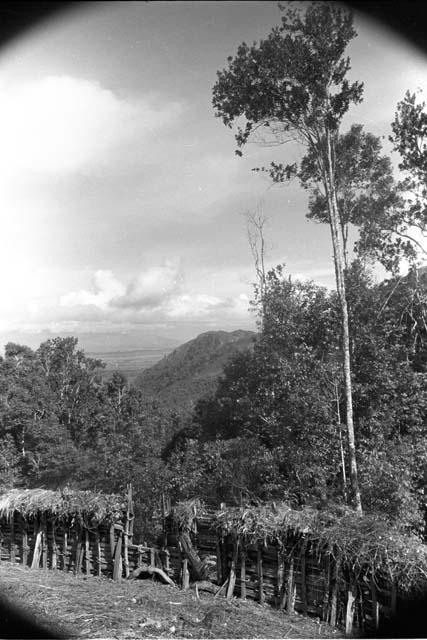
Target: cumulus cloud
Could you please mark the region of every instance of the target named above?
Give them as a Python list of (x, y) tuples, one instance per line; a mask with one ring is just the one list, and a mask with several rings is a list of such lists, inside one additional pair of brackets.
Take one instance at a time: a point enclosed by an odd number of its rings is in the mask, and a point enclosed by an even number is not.
[(121, 308), (145, 309), (156, 308), (163, 304), (171, 296), (179, 292), (182, 282), (182, 276), (180, 273), (179, 268), (172, 263), (169, 262), (162, 266), (153, 267), (139, 274), (128, 286), (125, 293), (116, 298), (111, 301), (113, 306)]
[(61, 307), (94, 306), (102, 310), (107, 309), (109, 305), (114, 298), (122, 296), (125, 292), (125, 287), (120, 281), (116, 279), (110, 270), (98, 270), (93, 277), (93, 287), (91, 291), (83, 290), (66, 294), (60, 298), (60, 303)]
[[(175, 321), (232, 319), (245, 318), (250, 303), (246, 294), (223, 297), (196, 291), (185, 291), (183, 275), (179, 266), (169, 262), (161, 266), (151, 267), (141, 272), (126, 285), (118, 280), (111, 271), (97, 271), (94, 276), (91, 289), (72, 292), (62, 296), (60, 300), (60, 308), (53, 312), (57, 320), (68, 323), (79, 319), (83, 322), (98, 322), (103, 321), (116, 324), (125, 323), (137, 324), (150, 322), (154, 323)], [(48, 314), (44, 309), (44, 318)]]
[(65, 307), (78, 307), (93, 306), (102, 310), (127, 309), (139, 311), (147, 311), (164, 306), (171, 296), (179, 294), (182, 281), (179, 266), (167, 261), (164, 265), (151, 267), (141, 272), (126, 285), (119, 281), (110, 270), (99, 270), (94, 274), (91, 290), (81, 290), (63, 295), (60, 300), (60, 306)]
[(117, 96), (114, 92), (93, 81), (64, 75), (46, 77), (34, 82), (0, 88), (0, 170), (10, 175), (23, 171), (39, 174), (62, 174), (86, 169), (94, 165), (99, 166), (108, 161), (109, 154), (122, 143), (135, 137), (141, 138), (176, 120), (181, 111), (181, 105), (173, 103), (158, 104), (146, 99), (128, 99)]

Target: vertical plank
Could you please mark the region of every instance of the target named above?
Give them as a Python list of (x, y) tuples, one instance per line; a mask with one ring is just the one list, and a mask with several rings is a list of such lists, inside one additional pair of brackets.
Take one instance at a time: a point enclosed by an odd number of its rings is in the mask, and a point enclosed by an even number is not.
[(128, 578), (130, 573), (129, 568), (129, 539), (130, 531), (131, 511), (132, 489), (132, 485), (128, 484), (127, 487), (127, 494), (126, 492), (127, 504), (126, 515), (123, 534), (124, 538), (123, 545), (123, 561), (125, 577)]
[(52, 570), (56, 570), (57, 568), (57, 552), (56, 533), (55, 520), (52, 520), (51, 526), (52, 536), (52, 547), (51, 562), (51, 566)]
[(96, 569), (96, 574), (99, 578), (101, 575), (101, 553), (100, 536), (99, 529), (97, 529), (95, 533), (95, 547)]
[(302, 611), (305, 616), (308, 614), (307, 591), (306, 580), (306, 555), (307, 545), (306, 540), (303, 540), (301, 547), (300, 556), (301, 585), (301, 597)]
[(374, 630), (379, 628), (379, 605), (376, 586), (375, 581), (374, 575), (375, 574), (371, 573), (370, 580), (371, 595), (372, 605), (372, 618), (374, 626)]
[(82, 531), (81, 527), (79, 526), (75, 533), (74, 555), (75, 561), (74, 570), (74, 574), (76, 575), (80, 574), (83, 556), (83, 552)]
[(115, 573), (114, 572), (114, 564), (115, 548), (116, 546), (115, 541), (115, 537), (114, 524), (110, 524), (109, 535), (110, 550), (111, 560), (111, 574)]
[(233, 544), (232, 559), (231, 563), (226, 596), (227, 599), (231, 599), (233, 595), (236, 581), (236, 571), (238, 554), (239, 544), (239, 540), (233, 540)]
[(113, 580), (120, 582), (122, 577), (122, 559), (121, 555), (122, 547), (122, 531), (119, 531), (119, 533), (114, 554), (113, 576)]
[(265, 600), (264, 587), (263, 564), (262, 548), (258, 547), (257, 552), (257, 563), (258, 585), (258, 599), (260, 604), (264, 604)]
[(42, 517), (42, 535), (41, 539), (42, 561), (42, 568), (47, 569), (48, 548), (47, 525), (47, 520), (45, 514)]
[(331, 600), (330, 626), (336, 626), (337, 622), (337, 615), (338, 593), (339, 584), (340, 564), (340, 560), (339, 556), (335, 559), (334, 568), (334, 575), (332, 587)]
[(246, 590), (246, 553), (244, 548), (241, 549), (240, 558), (240, 563), (241, 561), (240, 570), (240, 579), (241, 599), (245, 600), (247, 595)]
[(294, 613), (296, 589), (294, 577), (294, 556), (292, 555), (289, 561), (287, 581), (286, 590), (286, 610), (289, 615)]
[(353, 577), (351, 577), (347, 592), (346, 618), (345, 621), (345, 633), (347, 637), (351, 636), (353, 632), (353, 625), (355, 608), (356, 592), (356, 586)]
[(85, 571), (86, 575), (90, 575), (91, 573), (90, 551), (89, 531), (85, 528)]
[(62, 550), (62, 568), (65, 572), (67, 569), (67, 563), (68, 543), (68, 532), (66, 528), (64, 528), (64, 532)]
[(284, 562), (284, 556), (282, 548), (278, 548), (277, 553), (277, 569), (276, 600), (276, 607), (279, 609), (283, 607), (284, 584), (285, 567)]
[(222, 556), (221, 543), (218, 535), (216, 543), (216, 563), (217, 579), (217, 583), (218, 585), (222, 585), (224, 579), (222, 569)]
[(10, 559), (11, 563), (15, 563), (16, 559), (15, 533), (15, 528), (14, 524), (15, 516), (15, 512), (13, 512), (11, 516), (10, 523)]
[(330, 583), (331, 563), (331, 559), (329, 554), (325, 556), (323, 572), (324, 570), (324, 593), (322, 605), (322, 620), (327, 622), (329, 616), (330, 594)]
[(40, 550), (42, 539), (42, 531), (39, 525), (38, 518), (34, 518), (34, 530), (35, 538), (31, 568), (38, 568), (40, 563), (40, 556), (41, 548)]
[(133, 543), (134, 518), (134, 511), (133, 492), (133, 488), (132, 483), (129, 483), (128, 488), (128, 494), (129, 516), (129, 526), (128, 530), (129, 538), (129, 543)]
[(189, 589), (190, 583), (190, 578), (188, 566), (188, 558), (184, 558), (182, 566), (182, 589), (185, 591)]
[(28, 544), (28, 533), (27, 522), (23, 519), (22, 526), (22, 560), (23, 566), (27, 566), (28, 562), (28, 553), (29, 549)]

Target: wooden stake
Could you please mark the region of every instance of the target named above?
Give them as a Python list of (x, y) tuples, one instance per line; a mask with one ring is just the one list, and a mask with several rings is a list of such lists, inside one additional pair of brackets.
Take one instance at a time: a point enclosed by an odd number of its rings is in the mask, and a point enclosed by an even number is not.
[(217, 584), (220, 585), (223, 583), (222, 560), (221, 543), (218, 535), (216, 546), (216, 562), (217, 580)]
[(35, 533), (35, 541), (33, 553), (33, 557), (31, 567), (33, 569), (39, 567), (40, 561), (40, 554), (41, 550), (40, 548), (42, 540), (42, 531), (39, 527), (38, 519), (35, 519), (34, 523)]
[(347, 598), (346, 615), (345, 628), (345, 632), (347, 637), (351, 636), (353, 631), (353, 625), (355, 604), (356, 594), (356, 589), (355, 582), (352, 576), (350, 579), (350, 584), (348, 585)]
[(326, 555), (324, 566), (324, 594), (322, 606), (322, 620), (327, 622), (329, 614), (330, 594), (330, 579), (331, 567), (330, 556)]
[(63, 548), (62, 557), (62, 569), (65, 571), (67, 568), (67, 563), (68, 543), (68, 531), (64, 530)]
[(56, 570), (57, 568), (57, 554), (56, 533), (55, 522), (53, 519), (52, 524), (52, 549), (51, 562), (51, 566), (52, 570)]
[(41, 540), (42, 558), (42, 568), (47, 570), (48, 543), (47, 536), (47, 524), (46, 517), (44, 514), (42, 517), (42, 536)]
[(188, 568), (188, 558), (184, 558), (182, 566), (182, 589), (185, 591), (189, 589), (190, 583), (190, 576)]
[(379, 606), (375, 581), (373, 573), (371, 573), (370, 580), (371, 593), (372, 605), (372, 617), (375, 630), (379, 628)]
[(294, 558), (292, 554), (289, 562), (288, 575), (287, 579), (286, 592), (286, 610), (288, 614), (294, 614), (295, 598), (296, 594), (296, 590), (294, 578)]
[(301, 547), (300, 560), (301, 582), (301, 599), (303, 614), (305, 617), (308, 613), (307, 595), (306, 580), (306, 550), (307, 544), (304, 539)]
[(15, 512), (13, 512), (11, 516), (10, 527), (10, 559), (11, 563), (15, 563), (16, 557), (15, 537), (14, 534), (14, 522)]
[(332, 588), (331, 604), (330, 623), (331, 626), (336, 626), (337, 622), (337, 612), (338, 592), (339, 582), (340, 564), (340, 560), (338, 556), (335, 561), (334, 572), (334, 578)]
[(258, 546), (257, 553), (257, 563), (258, 585), (258, 599), (260, 604), (264, 604), (265, 600), (264, 587), (263, 568), (263, 564), (262, 549)]
[(28, 544), (28, 534), (27, 525), (26, 521), (23, 521), (22, 528), (23, 526), (22, 539), (22, 560), (23, 566), (27, 566), (28, 560), (28, 553), (29, 549)]
[(100, 536), (98, 528), (95, 533), (95, 545), (96, 567), (96, 574), (99, 578), (101, 575), (101, 553)]
[(236, 569), (238, 554), (239, 544), (239, 540), (237, 539), (233, 541), (233, 547), (232, 558), (229, 576), (227, 592), (226, 597), (228, 600), (232, 598), (234, 591), (236, 580)]
[(82, 536), (82, 532), (80, 526), (75, 535), (75, 543), (74, 547), (75, 551), (74, 553), (75, 561), (74, 574), (77, 575), (81, 572), (81, 568), (83, 552)]
[(125, 575), (126, 578), (128, 578), (130, 573), (129, 568), (129, 557), (128, 550), (130, 530), (131, 512), (132, 490), (132, 485), (128, 484), (127, 487), (127, 504), (126, 517), (124, 531), (124, 539), (123, 560)]
[(284, 591), (284, 573), (285, 569), (284, 564), (284, 557), (282, 549), (279, 548), (277, 551), (277, 573), (276, 596), (276, 608), (282, 608), (282, 603)]
[(86, 528), (85, 530), (85, 571), (86, 575), (90, 575), (91, 573), (90, 551), (89, 532)]
[(122, 560), (121, 556), (122, 544), (122, 533), (123, 532), (119, 531), (118, 538), (115, 549), (114, 555), (113, 576), (113, 580), (120, 582), (122, 577)]
[(114, 524), (111, 524), (110, 527), (109, 534), (110, 544), (111, 564), (111, 573), (114, 573), (114, 565), (115, 545), (115, 535)]
[(240, 570), (240, 581), (241, 599), (245, 600), (246, 598), (246, 553), (244, 549), (242, 548), (240, 555), (240, 563), (241, 561)]

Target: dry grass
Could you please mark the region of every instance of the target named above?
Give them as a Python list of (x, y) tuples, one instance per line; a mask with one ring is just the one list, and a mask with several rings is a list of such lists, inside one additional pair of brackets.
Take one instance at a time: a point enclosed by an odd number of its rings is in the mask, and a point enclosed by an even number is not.
[(35, 620), (54, 630), (55, 634), (69, 637), (106, 638), (292, 638), (343, 637), (337, 630), (317, 621), (297, 615), (290, 616), (269, 607), (234, 599), (230, 601), (201, 592), (198, 598), (194, 591), (183, 592), (179, 589), (150, 581), (123, 581), (119, 584), (104, 578), (77, 576), (63, 572), (38, 569), (33, 570), (3, 561), (0, 565), (0, 578), (3, 596), (29, 611)]
[(59, 491), (54, 491), (46, 489), (14, 489), (0, 496), (0, 516), (8, 518), (16, 511), (26, 518), (30, 518), (43, 514), (61, 519), (75, 518), (82, 521), (86, 521), (92, 524), (108, 521), (114, 522), (123, 519), (123, 512), (126, 508), (124, 498), (113, 494), (109, 495), (99, 492), (81, 491), (66, 489)]

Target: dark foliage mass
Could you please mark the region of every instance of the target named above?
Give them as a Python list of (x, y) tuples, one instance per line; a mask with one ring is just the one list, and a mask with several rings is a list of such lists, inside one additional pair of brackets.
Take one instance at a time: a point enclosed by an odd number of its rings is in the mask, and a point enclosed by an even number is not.
[[(338, 305), (336, 295), (312, 283), (293, 281), (281, 267), (269, 272), (260, 305), (263, 310), (262, 329), (253, 350), (237, 354), (227, 363), (215, 393), (199, 402), (191, 424), (176, 437), (168, 452), (168, 465), (180, 497), (194, 494), (201, 495), (208, 501), (226, 500), (237, 504), (250, 501), (286, 499), (296, 506), (310, 505), (317, 506), (348, 502), (348, 459), (343, 421), (344, 409), (343, 383), (339, 358)], [(356, 261), (347, 272), (350, 315), (354, 387), (354, 403), (358, 456), (365, 510), (418, 531), (423, 529), (427, 400), (427, 380), (425, 369), (426, 328), (423, 321), (427, 288), (426, 274), (412, 271), (405, 277), (395, 277), (378, 284), (373, 282), (361, 263)]]

